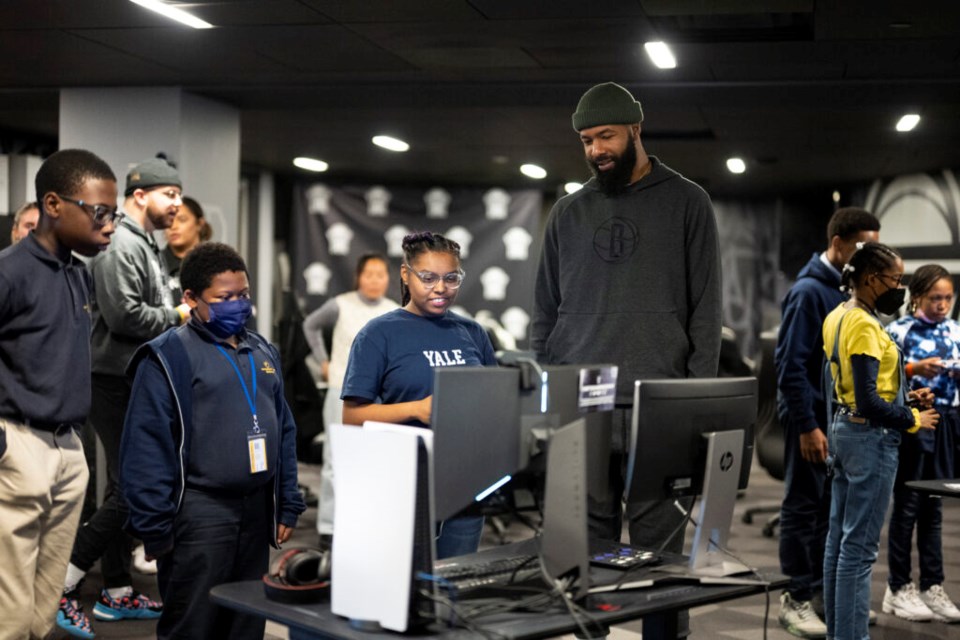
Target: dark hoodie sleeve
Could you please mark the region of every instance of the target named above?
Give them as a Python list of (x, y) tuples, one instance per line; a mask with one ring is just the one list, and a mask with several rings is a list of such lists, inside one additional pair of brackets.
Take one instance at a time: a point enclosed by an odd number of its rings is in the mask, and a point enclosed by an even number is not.
[(713, 208), (708, 196), (698, 188), (703, 197), (697, 202), (691, 202), (686, 231), (687, 288), (689, 299), (688, 333), (690, 344), (690, 351), (687, 363), (687, 373), (689, 377), (705, 378), (716, 377), (718, 373), (721, 336), (721, 269), (717, 227)]
[(123, 493), (129, 508), (127, 529), (143, 541), (147, 553), (157, 558), (173, 548), (173, 523), (177, 508), (180, 468), (175, 435), (180, 428), (171, 388), (159, 362), (151, 355), (142, 359), (137, 368), (122, 434), (120, 458), (120, 476)]
[(544, 236), (535, 284), (535, 300), (531, 330), (530, 347), (537, 355), (539, 361), (546, 362), (546, 348), (547, 342), (557, 323), (561, 300), (559, 282), (559, 256), (556, 219), (559, 211), (555, 208), (549, 218)]
[(808, 365), (815, 351), (822, 352), (822, 319), (818, 314), (819, 303), (807, 289), (795, 286), (785, 300), (776, 353), (776, 371), (778, 388), (786, 405), (790, 421), (803, 434), (821, 426), (826, 432), (826, 426), (818, 423), (815, 408), (815, 400), (821, 393), (811, 385)]

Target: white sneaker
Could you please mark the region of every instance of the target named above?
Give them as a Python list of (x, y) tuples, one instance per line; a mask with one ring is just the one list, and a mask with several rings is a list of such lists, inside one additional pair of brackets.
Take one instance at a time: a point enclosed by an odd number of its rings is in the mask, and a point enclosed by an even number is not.
[(957, 608), (945, 592), (941, 585), (933, 585), (928, 589), (920, 592), (919, 598), (932, 612), (935, 620), (948, 623), (953, 623), (960, 622), (960, 609)]
[(802, 638), (825, 638), (827, 631), (825, 623), (818, 617), (809, 601), (795, 601), (788, 592), (784, 592), (780, 597), (781, 606), (778, 618), (780, 623), (789, 633)]
[(934, 614), (921, 598), (914, 584), (909, 582), (894, 593), (888, 585), (883, 599), (882, 612), (894, 615), (905, 620), (917, 622), (929, 621), (934, 618)]
[(133, 559), (132, 563), (135, 569), (140, 573), (150, 575), (158, 574), (157, 564), (155, 560), (147, 561), (145, 557), (145, 552), (143, 544), (137, 544), (132, 552)]

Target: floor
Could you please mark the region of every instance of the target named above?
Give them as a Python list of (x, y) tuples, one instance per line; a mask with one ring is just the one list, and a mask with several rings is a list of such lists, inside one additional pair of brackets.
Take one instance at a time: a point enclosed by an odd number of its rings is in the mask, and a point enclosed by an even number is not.
[[(763, 595), (696, 609), (691, 612), (692, 637), (711, 639), (752, 640), (786, 640), (794, 637), (782, 630), (777, 621), (779, 593), (771, 593), (769, 611)], [(762, 536), (764, 516), (747, 525), (741, 521), (741, 514), (752, 506), (778, 504), (782, 495), (782, 484), (771, 479), (758, 465), (754, 464), (749, 488), (738, 502), (730, 537), (730, 546), (749, 566), (774, 567), (778, 564), (777, 539)], [(939, 623), (911, 623), (880, 613), (877, 626), (871, 628), (871, 639), (879, 640), (960, 640), (960, 625), (946, 625)], [(945, 588), (956, 600), (960, 599), (960, 500), (946, 500), (944, 506), (944, 549), (946, 581)], [(93, 621), (94, 629), (98, 638), (122, 638), (128, 640), (145, 640), (154, 638), (154, 623), (135, 621), (104, 623)], [(885, 531), (880, 556), (873, 573), (872, 601), (874, 610), (880, 611), (887, 573)], [(313, 546), (316, 542), (315, 525), (316, 509), (310, 508), (303, 516), (291, 545)], [(83, 586), (82, 601), (87, 611), (91, 611), (98, 591), (98, 576), (95, 569)], [(637, 622), (613, 629), (611, 636), (615, 640), (639, 640), (641, 625)], [(153, 576), (135, 574), (135, 587), (154, 596), (158, 592)], [(319, 468), (311, 465), (301, 465), (301, 481), (309, 485), (319, 481)], [(285, 640), (288, 634), (283, 626), (268, 623), (266, 640)], [(511, 524), (507, 533), (508, 537), (518, 539), (527, 535), (525, 528), (518, 524)], [(483, 545), (497, 544), (492, 530), (489, 526)], [(51, 638), (68, 637), (57, 631)], [(764, 617), (768, 612), (770, 617), (764, 630)], [(688, 531), (687, 540), (692, 539), (692, 531)]]

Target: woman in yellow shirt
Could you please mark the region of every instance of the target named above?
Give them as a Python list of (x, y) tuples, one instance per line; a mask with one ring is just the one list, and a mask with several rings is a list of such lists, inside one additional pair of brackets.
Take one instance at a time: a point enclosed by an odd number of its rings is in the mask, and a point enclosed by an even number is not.
[(902, 288), (903, 262), (896, 250), (879, 243), (866, 243), (859, 247), (843, 270), (841, 284), (852, 296), (826, 316), (823, 327), (824, 351), (829, 360), (836, 406), (828, 437), (833, 478), (831, 512), (824, 561), (824, 599), (828, 637), (838, 640), (868, 640), (871, 571), (878, 554), (880, 533), (891, 494), (898, 461), (898, 447), (902, 432), (935, 427), (939, 415), (931, 408), (933, 397), (928, 389), (908, 393), (899, 349), (881, 324), (876, 313), (895, 314), (903, 303), (906, 290)]

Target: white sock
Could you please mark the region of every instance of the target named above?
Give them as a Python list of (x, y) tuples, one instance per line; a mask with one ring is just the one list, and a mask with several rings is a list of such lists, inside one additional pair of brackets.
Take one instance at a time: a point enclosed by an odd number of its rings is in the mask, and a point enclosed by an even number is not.
[(66, 593), (75, 590), (79, 583), (85, 576), (86, 572), (80, 569), (71, 563), (68, 564), (64, 587), (64, 592)]
[(107, 593), (112, 599), (116, 600), (126, 596), (129, 596), (133, 594), (133, 590), (132, 586), (125, 586), (125, 587), (106, 589)]

